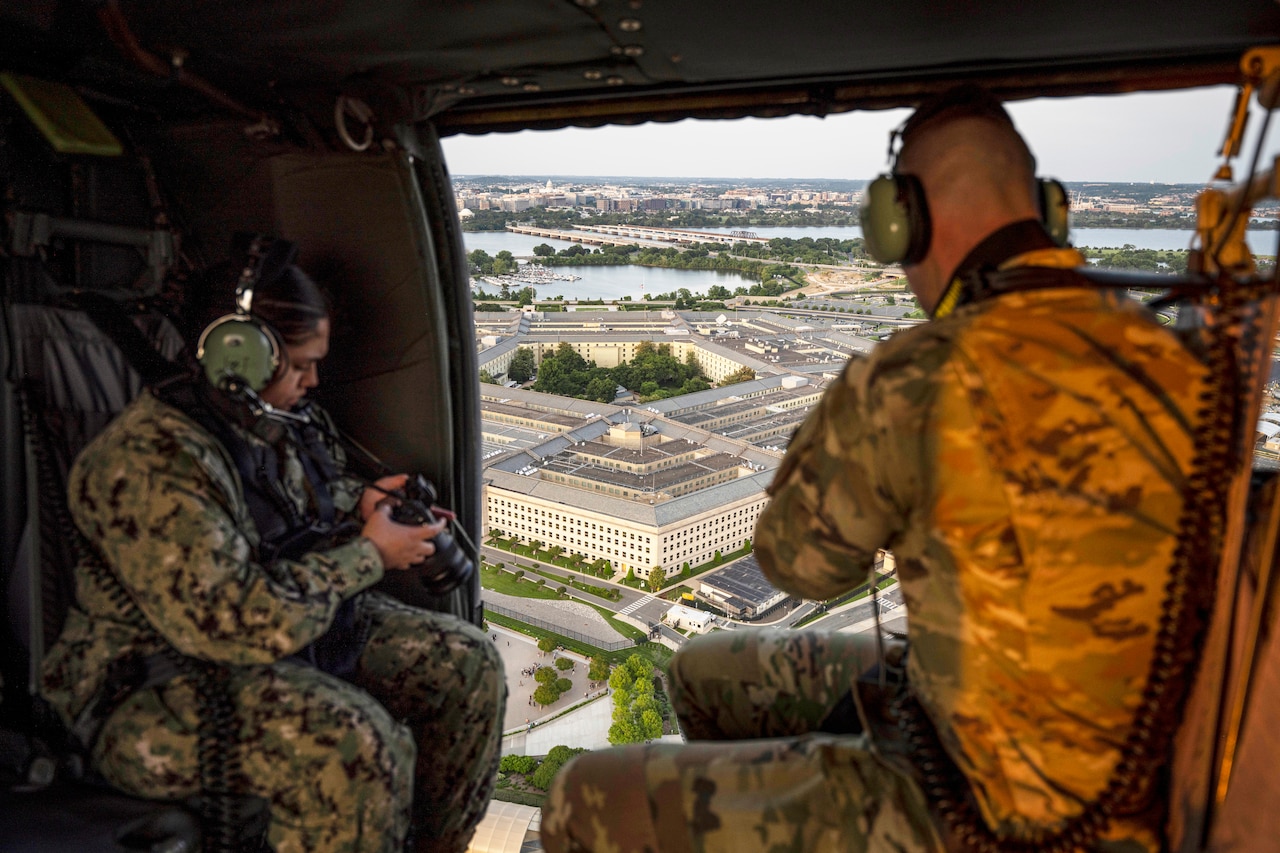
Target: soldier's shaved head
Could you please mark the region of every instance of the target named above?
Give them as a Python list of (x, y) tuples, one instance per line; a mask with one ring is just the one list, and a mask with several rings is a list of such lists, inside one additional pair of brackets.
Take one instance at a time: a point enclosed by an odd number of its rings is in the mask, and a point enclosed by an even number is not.
[(1015, 221), (1039, 217), (1033, 156), (999, 103), (988, 95), (969, 98), (943, 95), (940, 107), (925, 104), (903, 128), (901, 149), (895, 167), (896, 173), (913, 175), (920, 179), (928, 206), (932, 235), (929, 249), (922, 261), (907, 268), (909, 279), (926, 309), (931, 309), (950, 280), (955, 268), (971, 249), (996, 230)]

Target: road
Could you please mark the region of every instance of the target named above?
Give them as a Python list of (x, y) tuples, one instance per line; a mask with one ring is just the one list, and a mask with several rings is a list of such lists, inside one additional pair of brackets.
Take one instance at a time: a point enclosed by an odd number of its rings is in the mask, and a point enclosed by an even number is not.
[[(589, 585), (616, 588), (622, 597), (615, 601), (578, 590), (572, 592), (573, 597), (657, 628), (663, 636), (678, 646), (688, 640), (685, 636), (663, 624), (660, 617), (673, 605), (657, 597), (625, 585), (483, 545), (480, 550), (489, 563), (502, 562), (510, 566), (518, 560), (525, 565), (535, 564), (543, 570), (563, 576), (573, 574)], [(854, 604), (839, 608), (830, 614), (805, 626), (831, 630), (849, 629), (872, 620), (875, 604), (868, 598)], [(803, 602), (768, 618), (749, 622), (720, 618), (716, 620), (717, 628), (734, 630), (746, 627), (788, 627), (810, 615), (818, 605), (810, 602)], [(901, 615), (896, 612), (902, 605), (901, 590), (895, 586), (877, 596), (883, 623), (897, 622)], [(704, 577), (722, 570), (723, 566), (699, 576)]]

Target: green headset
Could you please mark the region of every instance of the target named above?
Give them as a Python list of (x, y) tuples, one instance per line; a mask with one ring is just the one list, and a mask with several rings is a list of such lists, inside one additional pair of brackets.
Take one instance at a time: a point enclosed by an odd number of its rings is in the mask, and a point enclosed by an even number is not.
[[(923, 187), (916, 175), (892, 173), (875, 178), (865, 190), (860, 211), (860, 219), (864, 242), (869, 253), (880, 263), (916, 264), (928, 253), (931, 237), (930, 217)], [(1064, 246), (1068, 243), (1069, 221), (1069, 198), (1064, 186), (1058, 180), (1039, 178), (1037, 182), (1040, 217), (1046, 230), (1057, 245)]]
[(277, 330), (252, 312), (254, 290), (275, 281), (296, 256), (296, 246), (288, 241), (274, 239), (265, 235), (252, 235), (243, 250), (244, 261), (236, 290), (236, 310), (213, 321), (201, 333), (197, 346), (197, 359), (211, 385), (226, 390), (248, 389), (255, 393), (261, 392), (279, 375), (288, 358), (284, 343)]

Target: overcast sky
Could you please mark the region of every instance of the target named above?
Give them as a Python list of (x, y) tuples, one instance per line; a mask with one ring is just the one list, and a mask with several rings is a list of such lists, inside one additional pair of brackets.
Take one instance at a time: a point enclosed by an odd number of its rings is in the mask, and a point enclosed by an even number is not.
[[(847, 113), (820, 118), (799, 116), (778, 119), (694, 120), (665, 124), (447, 137), (442, 143), (452, 175), (610, 175), (648, 177), (791, 178), (870, 179), (886, 169), (888, 132), (902, 122), (908, 110)], [(1067, 181), (1205, 183), (1215, 171), (1236, 89), (1225, 86), (1173, 92), (1016, 102), (1009, 105), (1010, 113), (1037, 155), (1040, 175)], [(1260, 114), (1251, 121), (1245, 147), (1236, 162), (1237, 179), (1245, 173), (1261, 121)], [(1271, 157), (1280, 146), (1272, 140), (1266, 148)], [(1280, 137), (1280, 127), (1268, 137)]]

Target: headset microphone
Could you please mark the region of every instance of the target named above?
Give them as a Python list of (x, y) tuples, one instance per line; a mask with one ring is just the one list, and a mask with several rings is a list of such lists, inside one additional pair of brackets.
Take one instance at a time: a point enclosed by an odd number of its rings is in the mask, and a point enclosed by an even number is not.
[(202, 332), (197, 345), (197, 359), (210, 383), (217, 388), (233, 391), (245, 388), (255, 393), (264, 390), (279, 373), (287, 356), (283, 341), (271, 326), (252, 313), (254, 289), (275, 281), (296, 256), (296, 245), (260, 234), (250, 237), (244, 252), (245, 261), (236, 288), (236, 310), (215, 320)]

